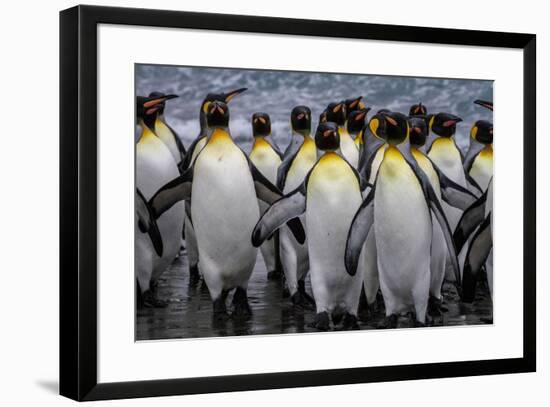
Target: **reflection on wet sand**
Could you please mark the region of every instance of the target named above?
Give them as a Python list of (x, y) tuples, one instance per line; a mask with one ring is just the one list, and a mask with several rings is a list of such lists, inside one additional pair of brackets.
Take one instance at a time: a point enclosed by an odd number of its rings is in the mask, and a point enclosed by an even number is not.
[[(212, 319), (212, 305), (208, 291), (201, 282), (195, 287), (189, 286), (187, 260), (186, 255), (181, 255), (159, 280), (159, 298), (168, 301), (167, 308), (146, 308), (137, 310), (136, 340), (213, 337), (225, 336), (317, 332), (317, 330), (308, 326), (313, 320), (315, 312), (310, 310), (298, 311), (293, 308), (288, 298), (283, 298), (281, 283), (277, 281), (268, 281), (266, 277), (267, 273), (261, 255), (258, 256), (255, 268), (249, 283), (248, 294), (253, 316), (247, 321), (229, 319), (225, 321), (216, 321)], [(492, 304), (487, 287), (482, 283), (472, 308), (467, 315), (461, 315), (458, 304), (458, 296), (453, 287), (446, 285), (443, 291), (444, 299), (448, 312), (433, 321), (433, 326), (477, 325), (486, 323), (492, 319)], [(375, 315), (367, 321), (360, 317), (359, 325), (361, 330), (374, 329), (383, 318), (383, 309), (380, 305)], [(398, 328), (409, 327), (412, 323), (404, 316), (398, 320)], [(311, 293), (309, 278), (306, 282), (306, 290)], [(230, 304), (232, 299), (230, 294), (226, 303)]]

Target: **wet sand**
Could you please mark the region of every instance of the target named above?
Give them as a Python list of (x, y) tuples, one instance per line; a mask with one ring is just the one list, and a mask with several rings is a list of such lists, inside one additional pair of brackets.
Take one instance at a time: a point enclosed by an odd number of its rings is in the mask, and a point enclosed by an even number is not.
[[(268, 281), (262, 255), (258, 254), (255, 268), (249, 284), (248, 295), (253, 314), (251, 320), (242, 322), (231, 320), (220, 323), (212, 320), (212, 305), (208, 291), (201, 283), (194, 287), (189, 285), (189, 277), (186, 254), (182, 254), (159, 279), (159, 298), (168, 302), (167, 308), (145, 308), (137, 310), (136, 340), (214, 337), (223, 336), (319, 332), (308, 326), (314, 319), (315, 311), (295, 311), (288, 298), (282, 297), (282, 284), (278, 281)], [(492, 314), (492, 303), (485, 284), (479, 284), (477, 295), (471, 311), (468, 315), (461, 315), (457, 301), (458, 297), (452, 285), (444, 285), (444, 305), (448, 308), (448, 312), (433, 320), (433, 326), (477, 325), (487, 323)], [(374, 318), (367, 321), (359, 321), (360, 329), (375, 329), (379, 321), (383, 319), (383, 310), (380, 306)], [(399, 318), (398, 328), (410, 327), (410, 320), (404, 316)], [(306, 281), (306, 290), (311, 293), (309, 277)], [(232, 293), (227, 299), (230, 305)]]

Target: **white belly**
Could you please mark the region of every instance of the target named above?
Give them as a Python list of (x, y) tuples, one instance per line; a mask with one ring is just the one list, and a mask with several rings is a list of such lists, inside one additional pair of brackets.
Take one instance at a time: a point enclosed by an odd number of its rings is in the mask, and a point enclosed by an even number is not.
[[(257, 168), (271, 183), (276, 184), (278, 166), (281, 164), (281, 160), (279, 156), (265, 140), (257, 140), (250, 154), (250, 159)], [(275, 270), (276, 266), (276, 256), (275, 239), (273, 238), (264, 242), (260, 248), (267, 270), (270, 271)], [(264, 213), (269, 207), (269, 205), (262, 201), (258, 201), (260, 209), (260, 213)]]
[(346, 272), (344, 263), (345, 247), (349, 228), (354, 216), (362, 201), (358, 182), (349, 165), (336, 155), (330, 156), (325, 155), (313, 171), (308, 182), (306, 220), (309, 236), (308, 243), (312, 289), (317, 305), (317, 312), (333, 311), (337, 306), (355, 314), (359, 298), (363, 275), (358, 272), (353, 278)]
[(251, 244), (252, 231), (259, 218), (259, 209), (252, 178), (245, 157), (232, 141), (222, 139), (216, 142), (210, 142), (197, 157), (194, 169), (194, 179), (192, 187), (192, 218), (198, 244), (200, 267), (211, 293), (218, 288), (228, 289), (239, 285), (245, 287), (254, 266), (257, 251)]
[[(445, 175), (453, 181), (463, 187), (467, 188), (464, 170), (460, 154), (452, 139), (448, 138), (439, 138), (434, 142), (429, 154), (428, 155), (432, 160)], [(449, 205), (445, 202), (442, 202), (442, 207), (449, 223), (451, 230), (455, 229), (462, 215), (462, 211)]]
[(340, 135), (340, 148), (343, 155), (350, 164), (356, 169), (358, 165), (359, 155), (359, 150), (354, 140), (349, 134), (347, 130), (341, 129), (339, 133)]
[[(157, 222), (163, 243), (163, 254), (161, 258), (154, 254), (154, 249), (147, 235), (140, 236), (136, 241), (136, 253), (137, 261), (136, 268), (139, 273), (150, 273), (154, 281), (171, 263), (179, 251), (184, 219), (184, 201), (177, 203), (160, 217)], [(151, 198), (157, 190), (168, 182), (179, 176), (179, 172), (171, 154), (167, 147), (156, 136), (149, 136), (136, 145), (136, 184), (146, 199)], [(145, 269), (140, 271), (141, 263), (140, 258), (144, 258), (143, 263), (150, 263)]]
[[(377, 251), (380, 282), (388, 309), (391, 307), (398, 311), (414, 304), (414, 292), (429, 288), (430, 251), (432, 228), (429, 210), (419, 183), (413, 172), (395, 148), (389, 148), (379, 170), (374, 205), (376, 247)], [(426, 287), (418, 287), (424, 283)]]
[(157, 135), (168, 148), (176, 164), (178, 164), (181, 160), (181, 156), (174, 137), (177, 137), (168, 127), (163, 121), (157, 120), (155, 124), (155, 131)]

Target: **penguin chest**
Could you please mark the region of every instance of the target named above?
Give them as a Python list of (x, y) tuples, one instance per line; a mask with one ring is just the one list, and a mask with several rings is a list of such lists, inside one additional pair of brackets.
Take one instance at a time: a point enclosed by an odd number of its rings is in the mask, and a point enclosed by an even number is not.
[(427, 176), (434, 191), (439, 200), (441, 199), (441, 190), (440, 185), (439, 178), (433, 167), (433, 166), (429, 159), (421, 152), (414, 147), (411, 151), (413, 155), (420, 167), (424, 172)]
[(304, 142), (293, 161), (288, 171), (285, 183), (284, 192), (286, 193), (293, 190), (301, 184), (308, 173), (315, 164), (317, 160), (317, 152), (315, 142), (308, 136), (304, 137)]
[(280, 156), (276, 153), (268, 142), (262, 139), (255, 140), (255, 142), (252, 150), (250, 154), (250, 159), (252, 162), (258, 169), (270, 182), (275, 183), (277, 176), (277, 170), (281, 162)]
[(159, 119), (156, 120), (155, 127), (156, 133), (159, 138), (168, 148), (173, 157), (175, 162), (178, 163), (181, 161), (180, 153), (175, 140), (175, 137), (177, 137), (163, 121)]
[(192, 186), (192, 219), (199, 245), (199, 254), (204, 249), (206, 255), (222, 261), (223, 257), (231, 255), (235, 258), (252, 248), (250, 238), (253, 228), (259, 217), (259, 209), (252, 178), (246, 158), (227, 133), (220, 131), (214, 133), (210, 140), (198, 155), (194, 167), (194, 178)]
[(359, 156), (359, 151), (358, 147), (355, 142), (346, 130), (341, 129), (339, 132), (340, 138), (340, 148), (344, 156), (349, 163), (355, 168), (357, 168)]
[(178, 176), (179, 174), (176, 164), (168, 148), (158, 137), (153, 134), (145, 133), (140, 139), (136, 146), (136, 182), (144, 196), (148, 199), (161, 187), (165, 184)]
[(405, 265), (410, 260), (415, 260), (415, 256), (429, 256), (429, 249), (431, 242), (431, 219), (425, 198), (418, 179), (399, 151), (394, 147), (390, 147), (386, 152), (379, 170), (376, 186), (374, 206), (376, 246), (382, 262), (388, 262), (397, 267)]
[(466, 185), (464, 172), (461, 155), (453, 139), (449, 137), (440, 137), (434, 141), (428, 155), (447, 177), (462, 186)]
[[(178, 169), (169, 150), (160, 139), (153, 135), (144, 135), (136, 146), (136, 184), (146, 199), (150, 198), (164, 185), (179, 176)], [(163, 214), (157, 221), (164, 248), (162, 259), (156, 256), (150, 239), (145, 234), (138, 234), (138, 246), (140, 246), (140, 256), (145, 256), (144, 247), (154, 260), (154, 276), (163, 271), (176, 255), (180, 247), (181, 232), (184, 221), (184, 202), (178, 202)], [(141, 240), (143, 245), (139, 244)]]
[(490, 180), (493, 175), (493, 150), (491, 145), (487, 145), (476, 157), (473, 162), (470, 170), (470, 174), (483, 190), (487, 189)]
[(343, 260), (346, 240), (351, 222), (362, 201), (358, 180), (349, 165), (341, 157), (334, 153), (327, 153), (319, 161), (310, 175), (307, 188), (307, 198), (306, 221), (308, 232), (308, 245), (313, 268), (341, 269), (344, 264)]

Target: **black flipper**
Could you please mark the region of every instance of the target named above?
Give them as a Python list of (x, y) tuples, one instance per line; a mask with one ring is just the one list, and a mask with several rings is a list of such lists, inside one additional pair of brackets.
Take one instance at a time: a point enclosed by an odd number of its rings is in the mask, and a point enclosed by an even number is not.
[(446, 217), (441, 206), (441, 204), (427, 176), (422, 169), (421, 169), (411, 153), (409, 140), (408, 139), (397, 147), (406, 161), (412, 169), (420, 183), (428, 205), (440, 225), (444, 235), (456, 280), (458, 282), (460, 282), (460, 269), (452, 234)]
[(191, 167), (186, 170), (183, 174), (161, 187), (149, 201), (150, 206), (156, 219), (157, 219), (166, 211), (179, 201), (191, 199), (191, 194), (193, 175), (193, 168)]
[(182, 164), (185, 159), (186, 154), (186, 150), (183, 144), (176, 131), (169, 125), (164, 121), (164, 123), (166, 126), (172, 133), (175, 140), (176, 145), (180, 154), (180, 162), (178, 165), (179, 168), (183, 168), (183, 164)]
[(189, 199), (187, 200), (185, 200), (185, 212), (187, 217), (190, 222), (191, 220), (191, 226), (193, 226), (191, 210), (191, 200)]
[(446, 176), (429, 157), (426, 156), (430, 161), (439, 178), (441, 191), (441, 196), (444, 201), (453, 207), (458, 208), (464, 211), (477, 201), (478, 197), (467, 189), (456, 183)]
[(284, 156), (283, 154), (280, 150), (278, 146), (275, 142), (271, 137), (272, 136), (267, 136), (269, 137), (265, 137), (264, 139), (271, 147), (274, 151), (280, 158), (282, 161)]
[(385, 142), (372, 134), (369, 128), (365, 128), (364, 132), (366, 133), (364, 139), (363, 149), (359, 160), (358, 167), (358, 171), (362, 178), (367, 182), (369, 181), (371, 173), (372, 168), (372, 164), (377, 153), (379, 149), (384, 146)]
[(136, 210), (138, 217), (138, 227), (142, 233), (148, 233), (154, 248), (158, 256), (161, 257), (163, 253), (163, 244), (161, 235), (152, 210), (140, 190), (136, 188), (135, 203)]
[(374, 206), (375, 184), (359, 208), (350, 226), (346, 243), (345, 256), (345, 263), (346, 271), (352, 276), (356, 275), (360, 255), (365, 241), (374, 222)]
[(247, 159), (249, 167), (253, 180), (257, 198), (266, 203), (271, 205), (283, 196), (279, 188), (272, 184), (257, 168), (247, 156), (243, 153)]
[[(306, 189), (307, 181), (304, 181), (300, 186), (271, 205), (261, 217), (255, 227), (252, 234), (252, 242), (253, 246), (258, 247), (280, 227), (287, 223), (299, 243), (302, 244), (305, 242), (305, 232), (301, 223), (297, 217), (303, 213), (306, 209)], [(294, 226), (290, 223), (296, 221), (298, 223)], [(300, 230), (293, 230), (294, 227), (296, 229), (297, 224)]]
[(290, 144), (287, 147), (284, 153), (282, 162), (278, 169), (276, 182), (277, 186), (281, 191), (284, 190), (284, 186), (286, 181), (287, 174), (295, 158), (298, 153), (304, 142), (304, 139), (300, 137), (292, 137)]
[(476, 283), (478, 279), (478, 274), (481, 268), (485, 263), (493, 244), (490, 224), (491, 217), (489, 213), (475, 234), (469, 247), (464, 266), (462, 286), (462, 301), (467, 302), (474, 302)]
[(485, 217), (487, 191), (481, 195), (482, 196), (468, 208), (464, 212), (461, 217), (453, 234), (453, 238), (456, 248), (459, 253), (468, 240), (469, 237), (474, 231), (483, 221)]
[(185, 157), (180, 164), (180, 171), (182, 174), (186, 170), (192, 165), (191, 161), (192, 159), (193, 153), (199, 142), (205, 137), (207, 137), (203, 134), (199, 134), (193, 141), (187, 150)]

